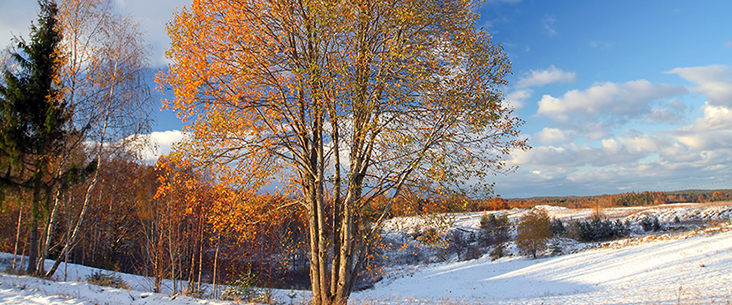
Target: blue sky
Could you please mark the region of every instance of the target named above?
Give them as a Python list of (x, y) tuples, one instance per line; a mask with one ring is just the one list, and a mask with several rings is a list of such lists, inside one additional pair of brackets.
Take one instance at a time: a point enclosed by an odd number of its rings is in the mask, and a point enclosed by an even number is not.
[[(519, 117), (526, 120), (522, 136), (529, 137), (532, 150), (513, 154), (508, 162), (519, 167), (515, 173), (495, 176), (496, 190), (504, 198), (564, 195), (592, 195), (646, 190), (657, 191), (697, 188), (732, 188), (732, 12), (732, 1), (560, 1), (490, 0), (482, 5), (480, 26), (491, 32), (495, 40), (503, 45), (513, 64), (513, 72), (504, 91)], [(191, 2), (179, 0), (116, 0), (118, 9), (136, 16), (147, 33), (153, 54), (152, 61), (156, 67), (165, 67), (163, 52), (169, 42), (164, 26), (176, 8)], [(27, 29), (37, 10), (34, 0), (15, 1), (1, 0), (0, 5), (0, 43), (7, 44), (11, 33), (27, 36)], [(155, 136), (164, 151), (180, 134), (181, 125), (171, 113), (161, 112), (157, 108), (158, 120)]]

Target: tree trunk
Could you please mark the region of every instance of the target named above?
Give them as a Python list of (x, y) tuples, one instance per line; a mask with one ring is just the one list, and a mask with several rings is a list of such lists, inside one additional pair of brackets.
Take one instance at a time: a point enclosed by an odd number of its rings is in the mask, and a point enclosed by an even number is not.
[(214, 258), (213, 277), (212, 282), (214, 299), (218, 299), (217, 290), (217, 274), (218, 260), (220, 245), (220, 236), (217, 236), (217, 244)]
[(42, 216), (41, 195), (41, 181), (35, 178), (32, 202), (31, 215), (31, 225), (29, 237), (29, 258), (26, 273), (33, 275), (37, 275), (38, 248), (39, 244), (39, 221)]
[(97, 185), (99, 173), (101, 165), (101, 152), (97, 154), (97, 165), (98, 167), (94, 174), (92, 181), (86, 191), (85, 198), (82, 208), (77, 221), (70, 238), (69, 242), (67, 242), (61, 252), (59, 259), (57, 259), (52, 267), (45, 275), (47, 277), (53, 276), (57, 269), (61, 261), (60, 257), (64, 256), (74, 248), (79, 234), (79, 233), (87, 211), (90, 204), (92, 192)]
[(17, 255), (18, 251), (18, 247), (20, 238), (21, 224), (22, 222), (23, 206), (21, 202), (19, 205), (19, 210), (18, 221), (16, 231), (16, 238), (14, 248), (13, 258), (10, 270), (15, 271), (16, 267), (17, 267), (16, 262)]
[(26, 272), (29, 274), (34, 275), (36, 274), (36, 266), (38, 250), (39, 233), (38, 230), (38, 221), (34, 216), (31, 221), (31, 225), (29, 237), (29, 248), (28, 263)]
[[(49, 253), (48, 253), (50, 246), (54, 230), (55, 230), (59, 207), (60, 202), (59, 198), (61, 195), (61, 190), (57, 188), (54, 200), (54, 205), (46, 225), (46, 229), (42, 239), (43, 245), (40, 251), (39, 266), (39, 273), (43, 273), (44, 269), (45, 261)], [(61, 260), (61, 256), (55, 261), (57, 262)], [(46, 273), (46, 277), (52, 276), (52, 272), (50, 275)], [(56, 265), (57, 263), (53, 264)]]
[(162, 241), (161, 228), (158, 226), (155, 228), (156, 232), (154, 236), (155, 240), (153, 256), (154, 263), (153, 264), (154, 272), (153, 270), (154, 278), (154, 286), (153, 288), (154, 292), (159, 293), (161, 292), (161, 284), (163, 276), (163, 260), (162, 262), (163, 255), (162, 250), (163, 252)]
[(204, 252), (203, 252), (204, 230), (204, 224), (203, 215), (199, 215), (201, 217), (199, 230), (200, 230), (199, 252), (198, 272), (197, 285), (196, 290), (197, 288), (197, 293), (200, 294), (201, 292), (202, 269), (203, 257)]

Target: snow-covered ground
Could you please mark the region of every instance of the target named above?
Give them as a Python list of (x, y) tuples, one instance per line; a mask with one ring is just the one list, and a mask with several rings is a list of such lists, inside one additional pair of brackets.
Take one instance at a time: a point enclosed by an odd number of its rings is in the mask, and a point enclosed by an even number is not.
[(611, 246), (577, 253), (533, 260), (523, 257), (508, 257), (493, 261), (487, 255), (477, 260), (438, 264), (426, 267), (410, 275), (385, 283), (378, 283), (374, 289), (356, 293), (352, 299), (357, 302), (376, 304), (400, 304), (407, 303), (430, 304), (456, 303), (465, 304), (708, 304), (732, 302), (732, 232), (728, 231), (710, 236), (701, 235), (643, 242), (638, 245), (616, 248)]
[[(686, 230), (646, 234), (634, 234), (629, 238), (611, 242), (584, 244), (580, 247), (569, 245), (572, 251), (562, 251), (569, 254), (531, 259), (516, 254), (493, 261), (487, 254), (477, 260), (461, 261), (450, 258), (441, 263), (425, 265), (421, 264), (390, 267), (392, 275), (377, 283), (374, 288), (354, 293), (351, 304), (729, 304), (732, 300), (732, 205), (668, 205), (656, 207), (609, 209), (601, 211), (608, 217), (635, 222), (647, 216), (655, 216), (667, 227), (672, 227), (678, 217), (682, 224), (691, 224)], [(196, 299), (183, 296), (149, 293), (150, 281), (142, 277), (131, 275), (120, 275), (129, 283), (133, 290), (116, 289), (88, 284), (83, 279), (95, 270), (82, 266), (68, 265), (67, 282), (42, 280), (36, 278), (0, 273), (0, 304), (231, 304), (225, 301)], [(435, 222), (412, 218), (402, 218), (391, 221), (385, 234), (394, 237)], [(468, 231), (476, 229), (482, 213), (449, 215), (453, 226)], [(550, 216), (567, 220), (583, 218), (592, 214), (593, 210), (569, 210), (547, 207)], [(303, 299), (290, 291), (283, 290), (273, 292), (281, 304), (297, 304)], [(511, 221), (517, 221), (525, 210), (506, 211)], [(5, 270), (2, 264), (9, 264), (10, 255), (0, 254), (0, 269)], [(58, 280), (63, 279), (63, 271), (59, 270)]]
[[(168, 280), (163, 281), (162, 288), (163, 293), (151, 293), (153, 284), (152, 279), (146, 277), (103, 270), (73, 264), (61, 265), (55, 276), (53, 281), (27, 276), (22, 276), (5, 273), (12, 261), (12, 254), (0, 252), (0, 304), (106, 304), (111, 305), (134, 304), (167, 304), (172, 305), (195, 304), (241, 304), (236, 302), (220, 300), (194, 298), (182, 295), (172, 295), (172, 281)], [(119, 276), (131, 289), (120, 289), (89, 284), (86, 280), (88, 276), (100, 272), (108, 275)], [(300, 291), (271, 289), (267, 290), (280, 304), (297, 304), (304, 301), (304, 297), (309, 297), (309, 291)], [(210, 293), (212, 285), (203, 285), (204, 290)], [(50, 268), (54, 262), (49, 259), (46, 263), (46, 268)]]

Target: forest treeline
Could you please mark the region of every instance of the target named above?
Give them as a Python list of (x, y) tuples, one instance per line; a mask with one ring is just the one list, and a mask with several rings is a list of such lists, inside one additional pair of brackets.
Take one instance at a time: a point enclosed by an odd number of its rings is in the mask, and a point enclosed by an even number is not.
[[(283, 208), (286, 198), (240, 192), (213, 181), (204, 171), (195, 170), (162, 157), (156, 164), (145, 164), (131, 154), (119, 154), (103, 157), (104, 166), (100, 167), (98, 184), (91, 194), (87, 213), (91, 216), (81, 224), (79, 237), (72, 251), (62, 255), (61, 250), (69, 240), (69, 234), (82, 208), (88, 184), (83, 183), (68, 189), (62, 196), (56, 219), (57, 227), (47, 236), (50, 245), (47, 258), (104, 269), (143, 275), (151, 277), (153, 289), (159, 292), (163, 279), (172, 279), (174, 293), (201, 294), (199, 283), (229, 283), (244, 274), (256, 274), (258, 283), (270, 287), (287, 287), (306, 288), (308, 275), (302, 210), (293, 205)], [(8, 192), (0, 214), (0, 251), (18, 254), (15, 265), (19, 267), (24, 264), (22, 255), (29, 252), (30, 192)]]
[[(174, 291), (192, 294), (201, 293), (199, 283), (230, 283), (243, 275), (256, 277), (257, 284), (269, 287), (305, 288), (309, 285), (306, 223), (304, 212), (294, 199), (234, 190), (219, 182), (204, 171), (165, 156), (153, 164), (148, 164), (129, 153), (106, 154), (100, 167), (98, 184), (92, 193), (88, 212), (91, 216), (80, 226), (80, 235), (73, 250), (61, 258), (61, 249), (69, 240), (70, 229), (82, 207), (88, 184), (82, 183), (70, 188), (63, 194), (57, 217), (57, 228), (50, 234), (48, 258), (100, 268), (149, 276), (153, 279), (153, 288), (159, 291), (162, 279), (174, 279)], [(459, 198), (425, 200), (407, 195), (400, 197), (392, 206), (390, 217), (409, 216), (430, 213), (468, 212), (532, 207), (538, 205), (551, 205), (575, 208), (636, 206), (688, 202), (705, 202), (729, 200), (732, 190), (689, 190), (670, 192), (646, 192), (580, 197), (551, 197), (520, 199), (463, 200)], [(0, 251), (19, 254), (16, 265), (22, 265), (21, 255), (28, 252), (30, 192), (8, 192), (0, 214)], [(389, 200), (373, 200), (364, 216), (369, 220), (378, 216), (367, 211), (379, 211)]]
[[(618, 207), (641, 206), (680, 203), (703, 203), (732, 200), (732, 190), (726, 189), (718, 190), (684, 190), (664, 192), (631, 192), (627, 193), (592, 196), (540, 197), (521, 199), (511, 199), (505, 200), (508, 207), (529, 208), (538, 205), (551, 205), (572, 208)], [(495, 208), (495, 204), (493, 204), (489, 201), (486, 208), (490, 209)]]

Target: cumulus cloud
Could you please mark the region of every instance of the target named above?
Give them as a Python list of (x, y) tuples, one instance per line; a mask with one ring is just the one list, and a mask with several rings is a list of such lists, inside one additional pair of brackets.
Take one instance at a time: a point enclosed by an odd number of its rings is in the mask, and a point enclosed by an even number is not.
[[(728, 187), (732, 178), (732, 108), (732, 69), (725, 66), (707, 66), (675, 69), (667, 71), (695, 84), (689, 88), (665, 84), (655, 84), (642, 80), (620, 83), (602, 82), (583, 90), (573, 90), (557, 97), (544, 95), (539, 103), (536, 115), (551, 118), (553, 125), (545, 127), (531, 136), (533, 149), (512, 154), (511, 165), (519, 165), (519, 170), (505, 181), (498, 181), (495, 189), (528, 196), (547, 195), (566, 195), (568, 190), (576, 190), (580, 196), (633, 191), (686, 189), (698, 187)], [(705, 105), (693, 108), (678, 97), (696, 93), (706, 98)], [(648, 130), (632, 129), (648, 127), (648, 123), (660, 123), (679, 126), (661, 130)], [(698, 118), (688, 117), (701, 112)]]
[(510, 105), (513, 109), (519, 109), (523, 107), (525, 99), (527, 99), (531, 97), (533, 91), (529, 89), (524, 89), (520, 90), (510, 91), (506, 96), (506, 100)]
[(512, 91), (509, 91), (506, 97), (507, 101), (516, 109), (522, 108), (525, 104), (525, 100), (531, 97), (534, 92), (534, 87), (539, 87), (554, 83), (569, 83), (577, 81), (576, 73), (572, 72), (567, 72), (557, 68), (552, 64), (548, 69), (540, 70), (532, 70), (520, 77)]
[(726, 106), (732, 106), (732, 69), (726, 66), (720, 65), (709, 65), (711, 66), (675, 68), (665, 73), (676, 74), (685, 79), (699, 85), (692, 90), (707, 97), (709, 104), (717, 106), (723, 105)]
[(687, 89), (683, 87), (669, 84), (652, 85), (648, 80), (637, 80), (624, 83), (607, 82), (597, 83), (585, 90), (572, 90), (559, 97), (544, 95), (538, 103), (537, 115), (549, 117), (558, 122), (568, 122), (571, 116), (576, 116), (586, 119), (592, 119), (603, 116), (633, 118), (642, 115), (650, 110), (649, 104), (658, 100), (688, 93)]
[(569, 137), (560, 129), (554, 128), (545, 127), (532, 138), (534, 138), (539, 140), (541, 144), (546, 145), (551, 145), (567, 141)]
[[(531, 190), (526, 194), (531, 196), (542, 195), (552, 195), (559, 189), (561, 195), (568, 189), (577, 190), (584, 194), (619, 193), (617, 192), (688, 188), (689, 182), (698, 183), (718, 182), (720, 176), (730, 176), (732, 172), (727, 165), (732, 161), (732, 149), (701, 150), (696, 147), (690, 147), (674, 138), (662, 135), (651, 135), (636, 131), (630, 131), (622, 137), (602, 139), (598, 145), (567, 143), (560, 146), (539, 146), (530, 151), (513, 154), (512, 164), (520, 166), (520, 170), (509, 178), (520, 186), (531, 185)], [(506, 183), (499, 183), (496, 189), (522, 193), (520, 189)]]
[[(599, 140), (599, 145), (579, 144), (567, 142), (560, 146), (552, 146), (548, 145), (536, 147), (527, 152), (523, 152), (514, 155), (513, 162), (518, 165), (527, 165), (545, 170), (549, 168), (558, 166), (572, 171), (581, 166), (604, 167), (619, 167), (632, 166), (640, 160), (652, 154), (660, 153), (662, 157), (665, 151), (674, 152), (675, 140), (666, 136), (646, 134), (638, 131), (630, 130), (623, 136)], [(551, 135), (565, 135), (563, 131), (549, 128), (545, 128), (540, 134)]]
[(566, 72), (551, 65), (548, 69), (542, 70), (532, 70), (517, 81), (517, 88), (539, 87), (545, 85), (553, 83), (572, 83), (578, 81), (575, 72)]
[(666, 132), (670, 135), (675, 137), (678, 141), (692, 150), (699, 152), (703, 151), (732, 150), (732, 109), (724, 106), (716, 106), (706, 103), (701, 109), (703, 113), (702, 117), (696, 119), (691, 125), (683, 126), (671, 131)]
[(651, 109), (649, 113), (643, 114), (646, 122), (654, 124), (664, 123), (667, 124), (678, 124), (684, 121), (688, 112), (690, 108), (684, 103), (676, 99), (671, 99), (664, 104), (659, 107), (655, 107)]
[(144, 159), (149, 162), (154, 162), (159, 156), (169, 154), (172, 150), (174, 144), (182, 139), (186, 136), (182, 131), (177, 130), (153, 132), (146, 136), (149, 145), (141, 151)]
[(526, 166), (543, 170), (556, 167), (562, 167), (571, 171), (576, 170), (577, 167), (586, 166), (602, 167), (632, 161), (635, 157), (628, 154), (619, 154), (611, 152), (602, 147), (595, 147), (585, 144), (580, 145), (573, 143), (568, 143), (562, 146), (543, 146), (535, 147), (531, 150), (524, 152), (518, 152), (512, 155), (512, 162), (519, 165)]

